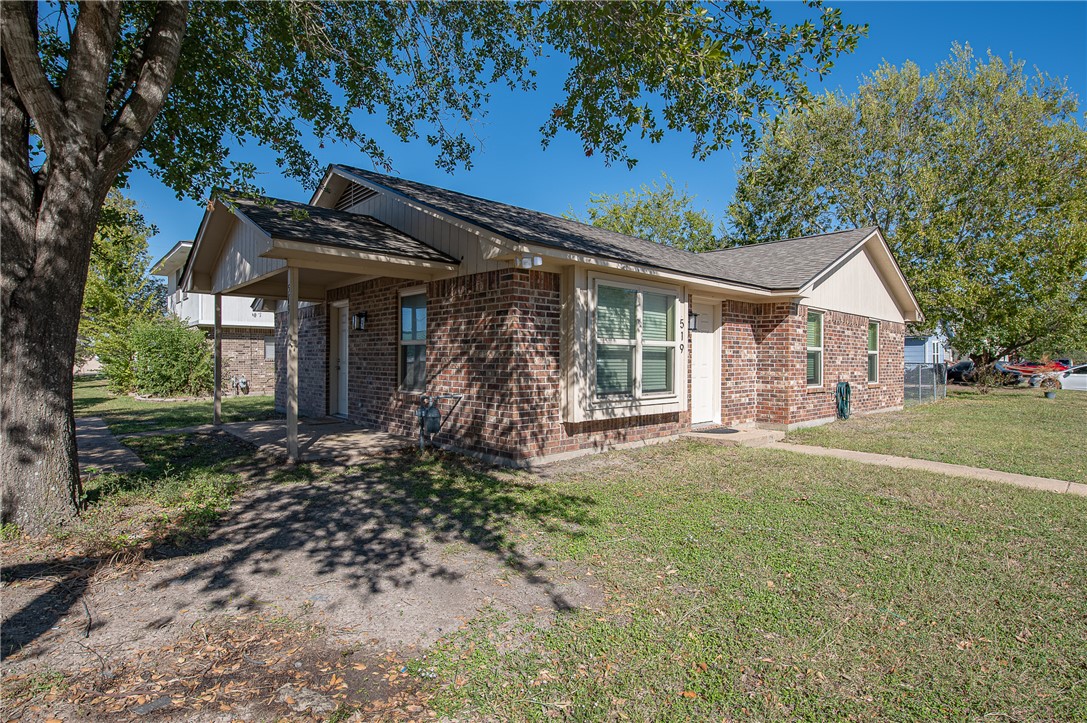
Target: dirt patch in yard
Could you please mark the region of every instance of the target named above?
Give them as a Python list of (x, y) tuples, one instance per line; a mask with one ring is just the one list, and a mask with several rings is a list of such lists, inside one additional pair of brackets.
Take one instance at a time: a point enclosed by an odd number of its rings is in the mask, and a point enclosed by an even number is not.
[[(249, 464), (240, 470), (246, 488), (206, 539), (187, 545), (157, 545), (138, 561), (121, 564), (104, 556), (73, 556), (56, 547), (25, 543), (4, 543), (3, 600), (3, 673), (9, 694), (4, 714), (30, 720), (95, 718), (109, 720), (165, 719), (228, 720), (327, 718), (333, 710), (359, 711), (360, 718), (418, 717), (426, 703), (399, 677), (402, 663), (488, 608), (533, 615), (542, 622), (571, 609), (599, 606), (603, 593), (577, 570), (537, 556), (516, 527), (524, 518), (573, 533), (593, 520), (586, 499), (559, 494), (520, 475), (503, 473), (454, 461), (419, 461), (409, 457), (382, 460), (350, 470), (311, 464), (303, 481), (275, 483), (276, 464)], [(320, 713), (305, 708), (306, 700), (318, 705)]]

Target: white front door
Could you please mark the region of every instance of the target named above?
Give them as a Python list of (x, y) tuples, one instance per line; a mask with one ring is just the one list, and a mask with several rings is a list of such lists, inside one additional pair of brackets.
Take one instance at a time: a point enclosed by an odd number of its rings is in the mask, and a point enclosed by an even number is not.
[(349, 310), (347, 306), (338, 307), (338, 342), (336, 352), (337, 393), (335, 414), (346, 415), (348, 410), (348, 370)]
[(692, 331), (691, 348), (691, 424), (717, 423), (721, 422), (720, 411), (720, 341), (715, 304), (692, 304), (693, 313), (697, 314), (695, 327)]

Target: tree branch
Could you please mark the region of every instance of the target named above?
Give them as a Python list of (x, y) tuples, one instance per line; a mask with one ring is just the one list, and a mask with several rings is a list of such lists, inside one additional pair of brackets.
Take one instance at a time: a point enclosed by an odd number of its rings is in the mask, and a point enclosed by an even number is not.
[(17, 231), (33, 228), (37, 196), (35, 180), (31, 171), (29, 155), (30, 129), (29, 117), (11, 77), (5, 52), (0, 59), (0, 155), (3, 183), (3, 202), (0, 206), (0, 224), (5, 230), (3, 243), (0, 247), (0, 316), (6, 316), (15, 287), (26, 277), (28, 269), (33, 265), (33, 248), (25, 244), (25, 234)]
[(133, 51), (121, 76), (110, 86), (105, 99), (103, 125), (113, 119), (113, 110), (121, 101), (138, 79), (144, 58), (145, 47), (152, 33), (152, 27), (149, 23), (142, 36), (138, 45)]
[(152, 26), (152, 30), (142, 47), (143, 60), (136, 84), (127, 100), (107, 130), (108, 143), (103, 155), (103, 165), (110, 177), (119, 173), (137, 151), (141, 142), (163, 106), (177, 70), (189, 11), (188, 2), (173, 0), (159, 4)]
[(101, 130), (101, 110), (104, 105), (113, 54), (118, 35), (120, 18), (120, 2), (82, 2), (80, 7), (71, 41), (67, 70), (60, 89), (70, 119), (80, 127), (81, 136), (93, 138)]
[(2, 25), (3, 53), (10, 75), (24, 106), (42, 138), (48, 155), (58, 147), (58, 137), (68, 123), (66, 112), (60, 97), (46, 76), (38, 54), (37, 39), (37, 4), (31, 0), (5, 4), (4, 10), (0, 15)]

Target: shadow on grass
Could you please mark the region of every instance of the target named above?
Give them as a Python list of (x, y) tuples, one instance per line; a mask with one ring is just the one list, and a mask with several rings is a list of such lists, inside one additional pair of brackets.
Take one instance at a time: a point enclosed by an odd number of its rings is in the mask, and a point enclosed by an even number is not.
[[(132, 496), (147, 495), (167, 508), (194, 495), (231, 495), (240, 479), (252, 481), (219, 525), (215, 505), (185, 504), (145, 542), (145, 555), (161, 559), (193, 556), (193, 564), (155, 585), (162, 588), (175, 582), (197, 582), (209, 609), (222, 609), (245, 598), (254, 579), (276, 578), (300, 553), (318, 576), (333, 575), (349, 594), (366, 597), (390, 588), (406, 588), (423, 578), (455, 581), (461, 574), (445, 565), (428, 547), (435, 543), (461, 543), (498, 558), (514, 574), (543, 592), (555, 611), (573, 607), (545, 573), (542, 562), (531, 559), (515, 540), (511, 529), (520, 521), (573, 537), (582, 537), (584, 527), (596, 524), (589, 498), (559, 493), (544, 485), (531, 484), (456, 457), (418, 458), (414, 454), (385, 458), (346, 471), (317, 464), (288, 468), (279, 461), (256, 457), (249, 446), (222, 433), (145, 438), (130, 442), (149, 467), (142, 474), (108, 476), (87, 493), (90, 509)], [(2, 579), (10, 582), (48, 575), (61, 580), (6, 621), (3, 630), (3, 656), (18, 651), (50, 629), (77, 604), (93, 571), (110, 560), (107, 554), (5, 567)], [(210, 536), (194, 539), (210, 527)]]

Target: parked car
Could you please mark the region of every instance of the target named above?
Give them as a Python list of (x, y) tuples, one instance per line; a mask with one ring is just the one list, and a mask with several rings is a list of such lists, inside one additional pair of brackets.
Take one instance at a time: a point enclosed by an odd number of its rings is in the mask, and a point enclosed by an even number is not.
[(1072, 359), (1064, 358), (1066, 359), (1055, 359), (1054, 361), (1070, 369), (1074, 366)]
[(974, 362), (968, 359), (958, 362), (947, 369), (947, 382), (967, 383), (972, 381), (974, 369)]
[(1060, 383), (1061, 388), (1082, 391), (1087, 391), (1087, 364), (1081, 364), (1066, 371), (1047, 374), (1042, 374), (1033, 376), (1030, 381), (1031, 386), (1039, 386), (1043, 384), (1046, 379), (1053, 379)]
[(1008, 363), (999, 361), (993, 365), (994, 370), (1001, 375), (1003, 384), (1006, 385), (1016, 385), (1023, 381), (1023, 374), (1015, 370), (1008, 368)]

